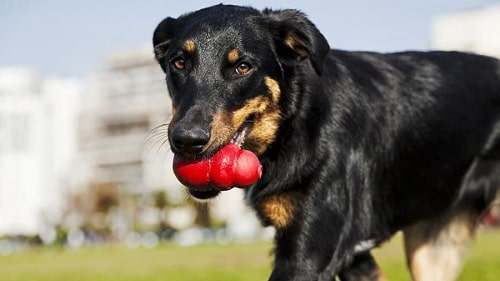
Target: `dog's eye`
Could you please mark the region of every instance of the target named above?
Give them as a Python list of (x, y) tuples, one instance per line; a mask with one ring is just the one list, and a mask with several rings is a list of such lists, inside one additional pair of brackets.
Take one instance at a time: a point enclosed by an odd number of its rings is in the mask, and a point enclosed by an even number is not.
[(243, 75), (248, 73), (251, 69), (252, 68), (251, 65), (245, 62), (241, 62), (236, 66), (235, 71), (238, 75)]
[(185, 68), (185, 60), (181, 57), (176, 57), (178, 58), (174, 58), (171, 63), (172, 63), (172, 64), (176, 69), (180, 70), (184, 70)]

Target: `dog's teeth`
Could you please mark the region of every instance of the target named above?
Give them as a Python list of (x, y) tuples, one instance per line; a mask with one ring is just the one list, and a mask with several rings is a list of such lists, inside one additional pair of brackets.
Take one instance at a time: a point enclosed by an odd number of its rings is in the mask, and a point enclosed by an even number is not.
[(247, 127), (244, 127), (243, 129), (234, 135), (231, 141), (233, 143), (239, 146), (239, 147), (243, 147), (242, 146), (245, 140), (247, 129)]

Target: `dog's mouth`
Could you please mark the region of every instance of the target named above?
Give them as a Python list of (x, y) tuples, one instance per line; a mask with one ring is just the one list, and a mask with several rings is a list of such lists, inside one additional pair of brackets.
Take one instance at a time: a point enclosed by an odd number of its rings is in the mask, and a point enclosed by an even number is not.
[(199, 189), (189, 188), (188, 186), (188, 191), (191, 196), (199, 200), (207, 200), (215, 197), (219, 195), (221, 191), (217, 189), (213, 188), (208, 188), (203, 190)]
[(253, 124), (253, 120), (252, 118), (248, 118), (240, 127), (237, 131), (233, 137), (230, 142), (235, 144), (240, 147), (243, 147), (246, 137), (250, 129), (252, 122)]
[(188, 189), (189, 194), (196, 199), (204, 200), (212, 198), (216, 196), (222, 191), (228, 190), (234, 187), (244, 188), (251, 185), (260, 178), (262, 172), (262, 168), (256, 155), (248, 150), (242, 149), (253, 122), (250, 117), (239, 128), (228, 143), (220, 148), (210, 157), (199, 160), (190, 160), (178, 155), (174, 156), (174, 172), (180, 182), (184, 184)]

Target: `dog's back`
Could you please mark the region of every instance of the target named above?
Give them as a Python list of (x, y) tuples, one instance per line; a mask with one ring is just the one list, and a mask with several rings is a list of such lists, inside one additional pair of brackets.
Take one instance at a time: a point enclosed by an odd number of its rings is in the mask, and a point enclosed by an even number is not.
[[(500, 131), (500, 67), (498, 60), (489, 57), (453, 52), (409, 52), (389, 54), (332, 51), (326, 61), (324, 87), (331, 89), (328, 93), (332, 96), (331, 105), (335, 112), (345, 112), (341, 115), (332, 115), (331, 123), (338, 122), (348, 124), (351, 129), (338, 138), (349, 139), (350, 146), (354, 145), (364, 149), (366, 161), (372, 162), (373, 180), (374, 192), (379, 192), (395, 210), (406, 210), (394, 213), (395, 228), (426, 215), (434, 215), (436, 211), (454, 205), (467, 203), (481, 209), (486, 207), (499, 183), (500, 171), (493, 167), (499, 159)], [(423, 186), (432, 187), (433, 195), (429, 196), (429, 190)], [(487, 162), (489, 167), (478, 168), (483, 165)], [(422, 209), (423, 201), (427, 207)]]

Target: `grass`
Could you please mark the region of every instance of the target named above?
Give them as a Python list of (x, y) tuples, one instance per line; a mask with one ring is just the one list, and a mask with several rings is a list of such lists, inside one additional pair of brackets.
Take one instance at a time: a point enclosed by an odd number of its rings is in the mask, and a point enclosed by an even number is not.
[(270, 270), (270, 260), (268, 252), (271, 245), (267, 243), (250, 243), (252, 244), (216, 245), (202, 245), (194, 247), (182, 247), (171, 245), (164, 245), (155, 249), (131, 249), (119, 246), (88, 248), (76, 250), (67, 250), (45, 249), (21, 253), (5, 257), (0, 257), (0, 281), (19, 281), (23, 280), (50, 281), (68, 280), (77, 281), (102, 281), (106, 280), (135, 281), (146, 280), (150, 281), (161, 280), (180, 280), (184, 281), (205, 280), (225, 280), (246, 281), (265, 280)]
[[(26, 280), (47, 281), (71, 280), (76, 281), (102, 281), (106, 280), (135, 281), (146, 280), (150, 281), (163, 280), (185, 281), (204, 280), (208, 281), (215, 280), (249, 281), (266, 280), (271, 270), (271, 260), (270, 255), (271, 243), (259, 243), (218, 245), (211, 244), (192, 247), (181, 247), (169, 244), (153, 249), (131, 249), (118, 246), (101, 247), (70, 250), (42, 249), (19, 253), (10, 256), (0, 257), (0, 276), (2, 281), (22, 281)], [(469, 254), (459, 281), (471, 280), (484, 281), (494, 281), (499, 280), (500, 272), (500, 231), (482, 231), (471, 250)], [(389, 280), (397, 281), (402, 280), (410, 280), (406, 268), (402, 250), (400, 237), (396, 237), (393, 241), (375, 251), (375, 255)]]
[[(491, 281), (500, 280), (500, 229), (494, 230), (480, 230), (466, 257), (464, 265), (457, 281), (467, 281), (471, 280), (478, 281)], [(385, 245), (381, 248), (374, 251), (374, 254), (388, 280), (402, 281), (411, 280), (410, 276), (407, 270), (404, 254), (402, 247), (402, 236), (396, 236), (393, 240)]]

